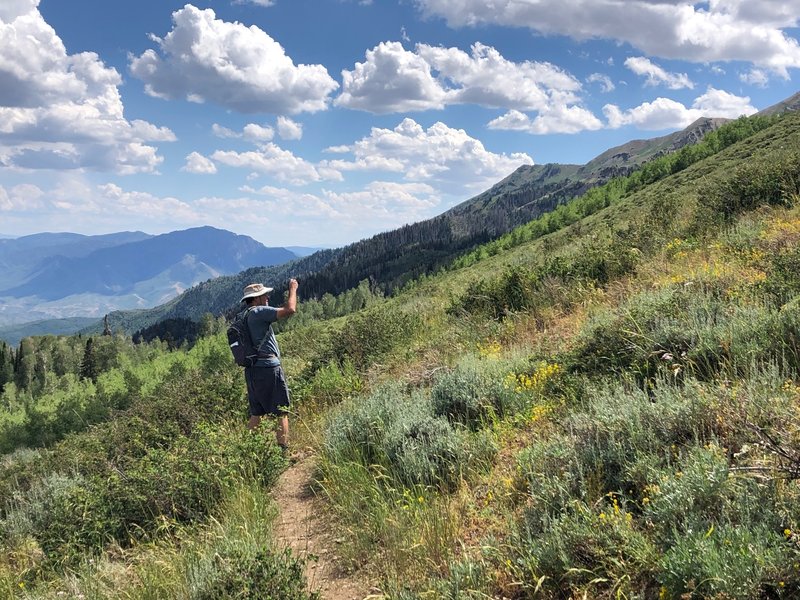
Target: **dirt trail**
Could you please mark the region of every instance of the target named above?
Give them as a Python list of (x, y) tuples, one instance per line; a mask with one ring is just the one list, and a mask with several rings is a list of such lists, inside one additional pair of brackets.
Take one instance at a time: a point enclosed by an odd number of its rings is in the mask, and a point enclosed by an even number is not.
[(319, 591), (324, 600), (377, 600), (384, 597), (380, 591), (342, 568), (338, 556), (338, 548), (347, 541), (333, 539), (318, 498), (311, 487), (313, 471), (313, 456), (301, 456), (297, 463), (289, 467), (281, 476), (272, 491), (280, 512), (275, 523), (275, 538), (281, 547), (289, 547), (295, 555), (302, 558), (315, 557), (306, 562), (306, 575), (310, 591)]

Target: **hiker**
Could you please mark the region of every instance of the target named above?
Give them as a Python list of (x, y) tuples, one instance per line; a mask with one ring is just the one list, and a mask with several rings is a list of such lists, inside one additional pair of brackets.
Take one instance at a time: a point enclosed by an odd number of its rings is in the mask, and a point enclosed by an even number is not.
[(271, 324), (277, 320), (289, 317), (296, 312), (296, 293), (298, 286), (297, 280), (290, 278), (287, 299), (283, 306), (279, 308), (268, 306), (269, 294), (273, 289), (258, 282), (245, 287), (241, 301), (246, 303), (248, 311), (247, 324), (253, 344), (258, 350), (258, 359), (253, 366), (244, 368), (249, 401), (249, 429), (256, 429), (265, 415), (277, 417), (276, 441), (284, 451), (288, 451), (289, 423), (288, 425), (289, 391), (280, 361), (280, 353)]

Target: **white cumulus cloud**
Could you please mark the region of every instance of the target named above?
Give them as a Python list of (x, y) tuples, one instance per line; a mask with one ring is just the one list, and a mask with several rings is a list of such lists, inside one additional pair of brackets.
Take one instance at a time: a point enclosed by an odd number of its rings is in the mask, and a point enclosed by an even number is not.
[(45, 194), (38, 186), (31, 184), (19, 184), (7, 190), (0, 184), (0, 212), (5, 211), (16, 211), (24, 213), (32, 213), (40, 209), (43, 205), (42, 199)]
[(645, 57), (629, 57), (624, 63), (626, 67), (636, 74), (642, 76), (646, 77), (646, 84), (653, 86), (664, 85), (670, 89), (694, 88), (693, 83), (687, 74), (676, 74), (668, 72)]
[(725, 91), (709, 87), (706, 93), (696, 98), (691, 107), (686, 107), (681, 103), (671, 99), (660, 97), (655, 100), (627, 110), (621, 110), (618, 106), (610, 104), (604, 106), (603, 111), (611, 128), (616, 128), (628, 125), (634, 125), (642, 129), (657, 130), (686, 127), (700, 117), (713, 117), (734, 118), (755, 113), (757, 109), (751, 105), (749, 97), (740, 97)]
[(273, 128), (269, 126), (263, 126), (253, 123), (249, 123), (243, 129), (243, 137), (248, 140), (255, 142), (260, 142), (271, 141), (274, 137), (275, 132)]
[(113, 170), (122, 173), (153, 172), (163, 159), (149, 143), (175, 141), (173, 131), (141, 120), (129, 121), (124, 117), (124, 106), (118, 88), (122, 81), (117, 70), (106, 66), (95, 53), (85, 52), (69, 55), (56, 32), (45, 21), (38, 9), (39, 0), (12, 0), (3, 3), (0, 13), (0, 165), (30, 169), (44, 168)]
[(420, 220), (439, 204), (440, 196), (432, 186), (422, 183), (404, 183), (380, 181), (372, 181), (361, 190), (349, 192), (335, 192), (328, 190), (323, 190), (323, 197), (337, 211), (352, 218), (366, 218), (374, 223), (389, 224), (394, 226)]
[(495, 48), (476, 42), (469, 54), (457, 48), (436, 47), (423, 44), (417, 45), (417, 53), (427, 61), (439, 74), (439, 78), (450, 84), (448, 88), (448, 103), (461, 104), (468, 103), (497, 108), (511, 108), (521, 110), (542, 110), (550, 107), (555, 99), (560, 104), (576, 103), (581, 86), (577, 79), (551, 63), (528, 61), (517, 63), (507, 60)]
[(606, 75), (599, 73), (593, 73), (586, 79), (590, 83), (595, 83), (600, 85), (603, 92), (607, 93), (613, 91), (615, 88), (613, 81)]
[(366, 53), (366, 61), (355, 65), (352, 71), (343, 71), (342, 93), (335, 101), (337, 105), (381, 114), (421, 110), (440, 109), (456, 104), (475, 104), (487, 107), (534, 111), (555, 111), (573, 107), (579, 103), (580, 81), (557, 66), (544, 62), (525, 61), (517, 63), (504, 58), (495, 48), (479, 43), (473, 44), (470, 54), (460, 49), (417, 44), (414, 51), (407, 50), (398, 42), (384, 42)]
[[(99, 185), (90, 182), (85, 174), (75, 171), (57, 175), (45, 185), (38, 186), (27, 184), (19, 185), (7, 190), (10, 201), (14, 204), (8, 213), (3, 215), (3, 221), (13, 224), (16, 231), (70, 231), (88, 233), (96, 233), (100, 231), (119, 231), (121, 221), (129, 230), (164, 231), (180, 229), (209, 222), (191, 204), (173, 197), (162, 197), (147, 192), (129, 191), (114, 183)], [(0, 205), (4, 194), (0, 190)]]
[(234, 0), (234, 4), (251, 4), (264, 7), (269, 7), (275, 4), (274, 0)]
[(241, 134), (234, 131), (229, 128), (222, 126), (216, 123), (212, 124), (212, 132), (216, 137), (223, 138), (236, 138), (241, 137)]
[(115, 184), (110, 183), (96, 186), (100, 196), (90, 203), (85, 203), (78, 200), (75, 205), (80, 212), (98, 211), (97, 204), (103, 204), (107, 207), (100, 212), (115, 211), (119, 214), (145, 215), (149, 218), (157, 220), (173, 220), (177, 222), (194, 222), (198, 219), (196, 213), (188, 202), (172, 197), (161, 197), (147, 192), (127, 191)]
[(186, 158), (186, 164), (182, 167), (181, 171), (197, 174), (215, 174), (217, 171), (216, 165), (211, 160), (197, 152), (191, 152)]
[(567, 107), (562, 106), (539, 113), (533, 120), (526, 114), (516, 110), (511, 111), (491, 121), (488, 125), (489, 129), (523, 131), (528, 133), (540, 135), (559, 133), (576, 133), (588, 130), (597, 130), (603, 128), (603, 123), (589, 110), (576, 106)]
[(337, 145), (335, 146), (331, 146), (324, 149), (324, 152), (328, 153), (341, 154), (349, 152), (353, 149), (347, 145)]
[(488, 24), (527, 28), (543, 34), (566, 35), (578, 40), (601, 38), (625, 42), (651, 56), (695, 62), (746, 61), (788, 77), (787, 69), (800, 67), (800, 44), (784, 30), (797, 27), (800, 13), (800, 0), (767, 0), (756, 2), (737, 0), (684, 1), (678, 0), (524, 0), (414, 0), (425, 15), (443, 17), (452, 28)]
[(760, 87), (766, 87), (769, 81), (769, 75), (763, 69), (753, 68), (747, 72), (739, 74), (739, 79), (744, 83)]
[(249, 207), (254, 214), (264, 214), (287, 219), (285, 227), (296, 227), (301, 231), (335, 222), (337, 233), (344, 240), (351, 241), (385, 230), (430, 217), (441, 202), (441, 195), (433, 186), (418, 182), (371, 181), (358, 190), (338, 191), (323, 189), (319, 194), (305, 193), (299, 194), (292, 190), (268, 185), (258, 188), (243, 186), (239, 191), (259, 199), (252, 201), (241, 199), (223, 202), (223, 206), (231, 212), (242, 213), (242, 209)]
[(319, 169), (313, 164), (270, 142), (261, 146), (257, 151), (241, 152), (217, 150), (211, 155), (211, 159), (226, 166), (238, 168), (243, 168), (256, 172), (269, 174), (278, 180), (293, 185), (303, 185), (324, 180), (341, 180), (341, 174), (334, 169), (329, 168)]
[(342, 75), (343, 82), (341, 95), (336, 98), (335, 102), (338, 106), (369, 111), (375, 113), (384, 113), (415, 111), (444, 108), (446, 92), (431, 72), (431, 67), (424, 59), (413, 52), (405, 50), (400, 42), (383, 42), (375, 48), (366, 52), (366, 62), (357, 63), (352, 71), (343, 70)]
[(439, 121), (426, 129), (411, 118), (406, 118), (393, 129), (373, 128), (369, 136), (356, 141), (350, 148), (354, 156), (353, 160), (332, 160), (321, 163), (340, 171), (384, 171), (402, 173), (406, 180), (426, 183), (455, 195), (485, 189), (523, 164), (533, 164), (532, 159), (525, 153), (499, 154), (488, 151), (479, 140), (468, 135), (464, 130), (452, 128)]
[(302, 124), (298, 123), (287, 117), (283, 116), (279, 116), (277, 120), (277, 129), (280, 137), (285, 140), (301, 140), (303, 133), (303, 129)]
[(239, 112), (289, 114), (320, 111), (327, 108), (329, 96), (338, 86), (322, 65), (295, 65), (282, 46), (259, 27), (219, 20), (212, 9), (200, 9), (188, 4), (173, 13), (174, 28), (162, 39), (153, 37), (162, 53), (150, 49), (131, 59), (130, 68), (132, 74), (143, 81), (147, 92), (153, 96), (170, 99), (184, 98), (196, 101), (209, 101)]

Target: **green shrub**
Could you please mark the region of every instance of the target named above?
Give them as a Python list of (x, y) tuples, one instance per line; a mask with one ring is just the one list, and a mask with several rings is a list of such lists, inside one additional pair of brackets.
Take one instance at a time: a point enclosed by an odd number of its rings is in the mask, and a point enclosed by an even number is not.
[(316, 600), (320, 598), (319, 593), (307, 591), (303, 563), (292, 555), (288, 549), (278, 553), (265, 546), (252, 555), (241, 552), (233, 552), (228, 556), (215, 555), (214, 572), (201, 588), (190, 594), (190, 600)]
[(523, 526), (513, 544), (515, 555), (512, 560), (512, 569), (518, 580), (526, 582), (526, 586), (532, 594), (537, 585), (556, 597), (567, 597), (568, 590), (573, 592), (572, 597), (655, 597), (652, 569), (656, 563), (657, 551), (644, 532), (638, 529), (626, 508), (613, 500), (594, 510), (577, 501), (567, 510), (551, 519), (544, 530), (527, 531)]
[(455, 489), (460, 481), (462, 464), (463, 444), (461, 436), (455, 432), (445, 419), (422, 415), (414, 415), (414, 417), (396, 421), (386, 434), (386, 453), (396, 478), (406, 486), (411, 487), (417, 485), (440, 487), (449, 490)]
[(497, 374), (467, 366), (460, 366), (439, 376), (435, 380), (431, 390), (431, 398), (434, 414), (444, 417), (451, 421), (476, 429), (494, 418), (502, 418), (508, 411), (512, 393), (504, 387), (502, 380)]
[(409, 314), (389, 305), (381, 305), (358, 312), (346, 321), (337, 339), (333, 341), (334, 345), (330, 348), (331, 358), (341, 360), (346, 356), (350, 358), (357, 367), (365, 367), (386, 357), (389, 353), (402, 346), (409, 348), (414, 337), (418, 332), (420, 322), (416, 315)]
[(365, 398), (344, 404), (333, 412), (326, 426), (323, 437), (324, 450), (329, 459), (338, 462), (353, 460), (368, 466), (374, 464), (387, 464), (384, 442), (389, 427), (411, 411), (420, 410), (421, 402), (419, 397), (408, 398), (403, 387), (399, 385), (387, 385), (378, 388)]
[(550, 521), (566, 510), (575, 499), (585, 499), (586, 495), (585, 479), (575, 448), (574, 440), (570, 436), (563, 434), (556, 434), (536, 441), (520, 453), (517, 458), (518, 472), (530, 503), (526, 516), (526, 526), (529, 531), (542, 532)]
[(779, 253), (771, 258), (767, 278), (764, 284), (765, 290), (775, 298), (777, 302), (781, 304), (790, 300), (800, 294), (800, 247), (796, 247), (784, 252)]
[(332, 406), (340, 403), (346, 399), (354, 396), (362, 391), (364, 384), (351, 359), (347, 358), (342, 362), (333, 359), (318, 369), (309, 377), (301, 378), (299, 385), (293, 387), (293, 396), (295, 400), (313, 400), (325, 406)]
[(677, 383), (662, 379), (648, 392), (622, 384), (587, 387), (585, 397), (564, 421), (562, 429), (536, 441), (518, 455), (518, 473), (527, 492), (524, 513), (511, 544), (512, 558), (506, 569), (515, 580), (542, 583), (545, 597), (568, 593), (598, 597), (624, 596), (642, 598), (732, 598), (791, 597), (798, 589), (798, 571), (793, 567), (800, 557), (795, 535), (799, 519), (796, 486), (781, 481), (782, 471), (771, 471), (768, 465), (782, 464), (765, 451), (752, 426), (762, 427), (791, 457), (796, 450), (796, 389), (776, 365), (755, 372), (743, 383), (705, 383), (690, 379)]
[(658, 539), (667, 547), (681, 537), (721, 525), (742, 526), (762, 525), (776, 531), (782, 530), (782, 522), (774, 510), (776, 503), (772, 486), (759, 485), (752, 478), (732, 476), (727, 458), (717, 445), (691, 448), (670, 471), (661, 475), (649, 488), (653, 491), (644, 511), (644, 517), (653, 524)]
[(44, 478), (25, 495), (16, 494), (10, 499), (5, 518), (0, 529), (5, 540), (27, 536), (35, 539), (51, 565), (69, 564), (81, 559), (84, 552), (98, 551), (107, 542), (123, 533), (121, 521), (110, 513), (108, 504), (91, 482), (78, 475), (53, 474)]
[[(9, 499), (14, 492), (20, 491), (24, 492), (29, 489), (32, 484), (51, 472), (52, 458), (52, 452), (48, 450), (21, 448), (9, 454), (4, 455), (0, 460), (0, 499)], [(5, 508), (0, 502), (0, 517), (5, 513)]]
[(781, 534), (763, 527), (754, 527), (722, 525), (718, 527), (692, 531), (676, 540), (659, 561), (660, 571), (657, 576), (663, 587), (662, 596), (666, 598), (727, 598), (741, 600), (764, 598), (794, 598), (800, 590), (800, 582), (795, 570), (790, 567), (793, 555)]
[(742, 162), (726, 180), (711, 185), (701, 194), (704, 210), (712, 215), (719, 215), (725, 220), (731, 220), (733, 216), (747, 210), (751, 210), (761, 205), (771, 205), (786, 206), (795, 201), (800, 193), (800, 154), (796, 151), (777, 151)]
[(713, 397), (707, 394), (699, 394), (697, 386), (689, 385), (683, 389), (665, 384), (656, 387), (652, 394), (636, 389), (627, 389), (623, 386), (596, 387), (584, 411), (572, 413), (564, 425), (572, 433), (579, 472), (596, 487), (595, 492), (600, 495), (610, 492), (638, 492), (647, 482), (647, 466), (654, 464), (650, 457), (657, 459), (657, 464), (669, 464), (672, 459), (672, 452), (687, 445), (702, 444), (713, 438), (717, 414)]
[(464, 558), (456, 562), (451, 562), (447, 567), (448, 575), (440, 579), (435, 579), (427, 582), (425, 591), (417, 592), (406, 589), (390, 589), (388, 593), (393, 600), (424, 600), (428, 598), (435, 598), (439, 600), (485, 600), (492, 597), (493, 590), (492, 588), (489, 567), (482, 562), (469, 558)]
[(356, 462), (368, 467), (375, 465), (383, 467), (396, 478), (397, 482), (405, 486), (432, 485), (452, 489), (461, 476), (460, 463), (463, 455), (464, 439), (454, 431), (447, 421), (434, 415), (429, 400), (419, 393), (408, 395), (399, 384), (379, 388), (366, 398), (342, 406), (332, 417), (326, 427), (324, 437), (324, 448), (327, 459), (335, 463)]
[[(212, 428), (199, 425), (191, 437), (179, 436), (169, 446), (144, 448), (139, 457), (127, 457), (124, 463), (110, 464), (95, 454), (93, 464), (83, 466), (86, 474), (67, 475), (54, 473), (29, 483), (27, 490), (17, 490), (6, 508), (4, 535), (29, 535), (36, 539), (51, 565), (66, 565), (78, 560), (84, 552), (96, 552), (111, 541), (124, 546), (138, 538), (146, 537), (161, 526), (204, 520), (230, 486), (244, 479), (253, 479), (270, 486), (285, 464), (269, 432), (249, 432), (242, 426)], [(86, 450), (94, 455), (97, 448)]]
[(528, 311), (538, 314), (551, 307), (571, 308), (580, 298), (582, 288), (603, 285), (635, 270), (641, 253), (616, 231), (610, 240), (591, 239), (567, 256), (550, 256), (541, 264), (532, 269), (514, 265), (499, 277), (476, 281), (466, 293), (452, 301), (447, 311), (451, 314), (480, 314), (500, 321), (513, 312)]
[(124, 472), (112, 473), (109, 482), (109, 502), (116, 507), (128, 526), (136, 525), (146, 529), (164, 517), (181, 522), (203, 519), (221, 498), (225, 490), (237, 480), (253, 478), (270, 487), (284, 466), (279, 449), (266, 431), (250, 432), (243, 427), (219, 428), (199, 425), (191, 437), (179, 437), (168, 449), (152, 448), (139, 460)]
[(613, 372), (634, 376), (640, 384), (651, 381), (659, 374), (679, 380), (689, 375), (707, 380), (719, 377), (744, 377), (777, 360), (787, 371), (797, 367), (797, 342), (800, 323), (800, 313), (796, 303), (790, 303), (779, 310), (767, 303), (733, 304), (724, 296), (723, 291), (712, 286), (695, 290), (683, 286), (642, 292), (615, 310), (599, 315), (580, 332), (576, 346), (565, 360), (573, 371), (601, 375)]

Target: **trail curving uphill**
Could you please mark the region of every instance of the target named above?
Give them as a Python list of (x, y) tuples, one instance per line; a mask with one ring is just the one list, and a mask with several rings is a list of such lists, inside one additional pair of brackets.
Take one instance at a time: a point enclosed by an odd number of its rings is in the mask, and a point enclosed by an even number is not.
[(377, 600), (385, 597), (379, 591), (343, 568), (338, 555), (339, 543), (330, 536), (330, 529), (319, 499), (312, 488), (313, 468), (313, 457), (305, 455), (285, 471), (278, 480), (273, 490), (273, 495), (278, 507), (278, 514), (274, 528), (274, 537), (280, 548), (288, 547), (298, 557), (306, 560), (306, 576), (309, 589), (320, 593), (322, 600)]

